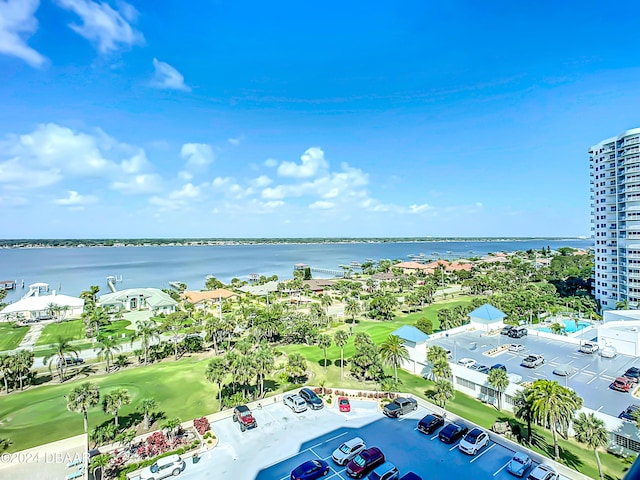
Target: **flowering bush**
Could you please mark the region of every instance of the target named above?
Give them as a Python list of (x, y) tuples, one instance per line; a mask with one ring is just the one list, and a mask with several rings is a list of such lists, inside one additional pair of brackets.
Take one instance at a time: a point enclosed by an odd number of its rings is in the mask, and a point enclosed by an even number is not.
[(204, 435), (205, 433), (206, 432), (210, 430), (210, 424), (207, 418), (206, 417), (202, 417), (194, 420), (194, 427), (198, 432), (200, 435)]
[(143, 458), (156, 456), (165, 452), (169, 449), (169, 445), (167, 441), (165, 436), (160, 432), (155, 432), (146, 439), (146, 444), (138, 448), (137, 453)]

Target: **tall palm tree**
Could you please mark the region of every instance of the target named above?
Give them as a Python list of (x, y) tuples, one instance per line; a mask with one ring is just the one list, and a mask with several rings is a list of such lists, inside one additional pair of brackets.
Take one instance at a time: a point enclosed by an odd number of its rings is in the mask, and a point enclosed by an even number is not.
[(349, 339), (349, 334), (343, 330), (338, 330), (334, 335), (334, 341), (335, 345), (339, 347), (341, 351), (341, 361), (340, 365), (341, 371), (341, 379), (343, 375), (344, 359), (344, 349)]
[(532, 403), (532, 391), (531, 387), (527, 387), (518, 391), (513, 397), (513, 413), (516, 418), (527, 422), (527, 443), (530, 444), (533, 418)]
[(320, 301), (321, 305), (325, 308), (326, 316), (328, 324), (328, 328), (330, 326), (329, 307), (333, 304), (333, 300), (331, 296), (327, 294), (324, 294), (320, 295)]
[(346, 301), (345, 309), (344, 310), (347, 315), (351, 317), (351, 324), (355, 323), (355, 318), (361, 311), (360, 301), (353, 297), (349, 297)]
[(433, 393), (432, 397), (435, 403), (443, 409), (446, 405), (447, 401), (452, 397), (454, 393), (453, 386), (448, 380), (444, 379), (437, 379), (434, 383), (433, 389)]
[(154, 409), (158, 407), (158, 402), (152, 398), (146, 398), (142, 399), (137, 409), (143, 413), (143, 423), (145, 430), (149, 430), (150, 426), (151, 415)]
[(432, 364), (436, 363), (439, 359), (447, 362), (447, 351), (442, 347), (438, 345), (433, 345), (428, 348), (426, 357), (428, 362)]
[(498, 406), (498, 410), (501, 410), (502, 404), (502, 397), (503, 393), (509, 385), (509, 379), (505, 370), (498, 368), (494, 368), (489, 371), (488, 376), (488, 384), (496, 390), (497, 394)]
[(13, 360), (11, 355), (6, 354), (2, 354), (0, 357), (0, 371), (2, 372), (5, 389), (5, 393), (9, 394), (8, 389), (8, 379), (10, 374), (12, 370), (12, 364)]
[(109, 464), (112, 457), (108, 454), (101, 454), (95, 456), (91, 458), (90, 468), (92, 469), (92, 474), (94, 479), (97, 478), (96, 473), (99, 468), (101, 472), (100, 479), (104, 478), (104, 470)]
[(565, 387), (559, 385), (558, 382), (542, 379), (535, 381), (532, 387), (532, 410), (534, 418), (543, 425), (551, 429), (554, 441), (554, 451), (555, 461), (559, 460), (559, 450), (557, 434), (559, 428), (566, 432), (575, 413), (582, 405), (583, 401), (575, 392)]
[(112, 359), (113, 360), (115, 352), (120, 352), (121, 348), (118, 344), (116, 339), (112, 337), (104, 335), (99, 335), (97, 345), (94, 349), (94, 353), (96, 350), (98, 353), (98, 359), (100, 360), (104, 359), (106, 362), (106, 372), (109, 373), (110, 371), (110, 363)]
[(162, 425), (162, 429), (167, 431), (168, 440), (172, 441), (175, 437), (176, 431), (181, 423), (180, 419), (176, 417), (176, 418), (166, 420)]
[(272, 349), (265, 340), (264, 340), (253, 354), (254, 359), (255, 370), (258, 377), (260, 396), (261, 398), (264, 394), (264, 379), (267, 373), (269, 373), (273, 368), (275, 360)]
[(402, 361), (409, 361), (410, 359), (409, 353), (402, 339), (396, 335), (389, 335), (385, 341), (380, 345), (380, 352), (382, 359), (385, 364), (394, 367), (394, 377), (397, 386), (398, 381), (397, 368), (402, 365)]
[(98, 336), (100, 331), (100, 327), (108, 323), (109, 321), (109, 316), (106, 311), (103, 307), (96, 307), (89, 310), (85, 316), (85, 320), (88, 324), (92, 326), (93, 332), (93, 336), (96, 337)]
[(432, 373), (436, 380), (445, 380), (449, 381), (452, 375), (452, 371), (449, 363), (447, 360), (443, 360), (439, 358), (432, 365)]
[(12, 369), (18, 377), (20, 385), (20, 390), (23, 391), (23, 381), (25, 376), (28, 376), (30, 371), (33, 366), (34, 357), (34, 353), (30, 351), (22, 349), (24, 350), (19, 350), (16, 354), (11, 357), (12, 361)]
[(160, 338), (156, 323), (152, 320), (148, 319), (144, 319), (137, 322), (136, 331), (132, 338), (132, 342), (140, 337), (144, 353), (144, 363), (148, 364), (148, 357), (150, 342), (154, 340), (158, 340)]
[(114, 416), (114, 422), (116, 429), (119, 428), (118, 412), (124, 406), (130, 404), (131, 401), (128, 389), (118, 388), (106, 394), (103, 399), (103, 411)]
[(592, 413), (586, 414), (581, 411), (573, 423), (574, 436), (577, 441), (586, 445), (594, 450), (600, 477), (601, 480), (604, 480), (602, 468), (598, 452), (598, 448), (608, 446), (610, 435), (605, 425), (604, 421), (598, 418)]
[(326, 371), (327, 357), (326, 353), (328, 348), (330, 348), (332, 341), (331, 336), (327, 334), (321, 334), (318, 336), (317, 343), (318, 347), (323, 350), (324, 358), (324, 364), (323, 362), (324, 371)]
[(222, 410), (222, 383), (226, 377), (228, 372), (226, 363), (224, 359), (219, 357), (215, 357), (208, 362), (205, 372), (205, 376), (209, 381), (218, 385), (219, 395), (219, 409)]
[(43, 364), (48, 364), (50, 371), (54, 363), (60, 379), (61, 384), (64, 380), (64, 376), (66, 369), (66, 354), (76, 358), (78, 357), (78, 350), (70, 343), (70, 339), (58, 336), (55, 343), (48, 346), (54, 350), (54, 352), (44, 357)]
[[(98, 405), (100, 397), (99, 388), (96, 384), (89, 382), (85, 382), (72, 389), (70, 393), (66, 397), (68, 410), (74, 412), (83, 413), (85, 440), (85, 452), (89, 452), (88, 410)], [(84, 454), (83, 459), (84, 476), (86, 477), (88, 469), (88, 455)]]

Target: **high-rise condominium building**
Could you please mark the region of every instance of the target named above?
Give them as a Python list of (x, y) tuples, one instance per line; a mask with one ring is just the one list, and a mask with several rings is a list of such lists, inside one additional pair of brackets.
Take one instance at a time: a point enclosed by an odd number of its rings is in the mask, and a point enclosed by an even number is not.
[(629, 308), (638, 308), (640, 301), (640, 127), (623, 132), (618, 136), (604, 140), (589, 149), (592, 217), (591, 221), (594, 240), (595, 260), (593, 291), (603, 310), (615, 309), (617, 303), (627, 301)]

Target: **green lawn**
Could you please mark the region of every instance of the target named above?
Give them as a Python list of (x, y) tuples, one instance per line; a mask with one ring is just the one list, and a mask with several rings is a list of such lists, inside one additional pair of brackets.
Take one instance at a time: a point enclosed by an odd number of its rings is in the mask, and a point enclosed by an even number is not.
[(29, 327), (27, 326), (14, 327), (7, 323), (0, 323), (0, 351), (13, 350), (17, 348), (29, 329)]
[[(117, 387), (128, 388), (133, 403), (121, 410), (121, 418), (132, 414), (142, 398), (153, 398), (159, 402), (159, 410), (166, 413), (167, 418), (179, 417), (183, 422), (218, 410), (217, 391), (213, 385), (206, 381), (204, 374), (207, 360), (196, 356), (178, 361), (156, 364), (143, 368), (134, 368), (107, 375), (92, 377), (91, 380), (100, 386), (101, 395)], [(74, 386), (85, 380), (79, 380), (61, 384), (52, 384), (21, 392), (13, 393), (1, 399), (0, 406), (0, 438), (9, 438), (14, 442), (10, 451), (16, 451), (83, 433), (82, 415), (67, 411), (65, 396)], [(89, 412), (90, 429), (103, 422), (114, 418), (104, 414), (99, 406)]]
[(52, 344), (56, 342), (58, 337), (60, 337), (71, 340), (80, 340), (85, 338), (85, 329), (83, 320), (78, 319), (76, 320), (69, 320), (58, 323), (52, 323), (44, 327), (41, 335), (37, 341), (36, 346)]

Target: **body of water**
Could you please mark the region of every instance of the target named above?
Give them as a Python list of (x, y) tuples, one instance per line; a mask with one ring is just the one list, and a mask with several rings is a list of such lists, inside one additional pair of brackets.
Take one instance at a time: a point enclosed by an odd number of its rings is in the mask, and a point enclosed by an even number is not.
[[(59, 248), (0, 249), (0, 280), (24, 281), (26, 288), (8, 292), (7, 301), (15, 301), (25, 293), (30, 283), (41, 282), (49, 283), (52, 290), (65, 294), (76, 296), (91, 285), (99, 285), (102, 293), (107, 293), (106, 276), (122, 276), (122, 282), (117, 284), (118, 289), (141, 287), (167, 288), (172, 281), (184, 282), (193, 290), (203, 289), (206, 275), (213, 275), (225, 283), (236, 277), (246, 281), (251, 273), (268, 276), (277, 275), (279, 279), (291, 279), (294, 263), (304, 263), (314, 267), (339, 270), (339, 264), (347, 265), (354, 261), (362, 263), (369, 259), (391, 259), (412, 260), (407, 256), (423, 254), (443, 258), (479, 257), (491, 253), (544, 248), (548, 246), (553, 250), (561, 247), (588, 248), (594, 244), (590, 239), (551, 240), (537, 239), (517, 241), (468, 241), (301, 244), (131, 247)], [(319, 278), (328, 274), (313, 274)]]

